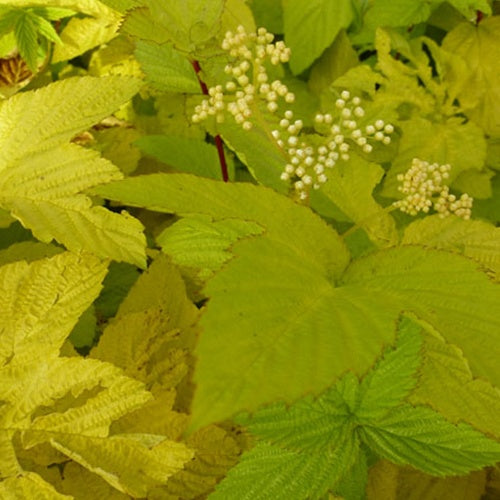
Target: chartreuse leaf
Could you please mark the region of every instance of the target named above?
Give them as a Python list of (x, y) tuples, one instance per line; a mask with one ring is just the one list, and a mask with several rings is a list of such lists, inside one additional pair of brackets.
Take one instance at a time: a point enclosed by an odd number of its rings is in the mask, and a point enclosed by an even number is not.
[[(195, 376), (198, 387), (193, 404), (193, 427), (225, 418), (244, 408), (251, 410), (280, 396), (289, 401), (308, 391), (316, 391), (350, 368), (360, 375), (372, 364), (382, 344), (393, 339), (393, 324), (401, 309), (414, 311), (441, 331), (447, 340), (457, 344), (471, 361), (473, 374), (488, 376), (493, 383), (498, 382), (498, 371), (490, 355), (498, 341), (498, 318), (494, 313), (500, 292), (468, 259), (445, 252), (418, 248), (398, 248), (376, 252), (353, 263), (339, 283), (334, 281), (345, 255), (334, 232), (329, 230), (309, 211), (266, 189), (248, 185), (227, 185), (208, 180), (173, 174), (139, 177), (99, 188), (99, 192), (113, 199), (162, 211), (176, 212), (182, 215), (204, 213), (217, 219), (229, 216), (257, 222), (267, 229), (263, 236), (242, 241), (234, 246), (235, 257), (211, 280), (204, 291), (211, 299), (202, 320), (203, 332), (197, 350), (199, 360)], [(481, 296), (482, 301), (470, 301), (471, 294)], [(239, 336), (232, 335), (234, 325), (238, 325)], [(371, 331), (368, 342), (365, 331)]]
[(0, 267), (0, 284), (2, 291), (0, 298), (0, 329), (2, 342), (0, 342), (0, 365), (4, 366), (11, 359), (18, 359), (25, 361), (42, 358), (42, 352), (47, 355), (56, 354), (79, 317), (100, 291), (100, 284), (106, 272), (106, 265), (90, 255), (78, 256), (65, 252), (46, 259), (36, 261), (30, 264), (22, 261)]
[(54, 239), (74, 251), (89, 250), (100, 256), (133, 263), (142, 267), (145, 265), (145, 240), (140, 222), (125, 213), (117, 214), (100, 207), (93, 207), (90, 199), (80, 192), (99, 184), (122, 178), (120, 170), (94, 152), (66, 142), (77, 133), (108, 115), (122, 103), (131, 98), (140, 86), (137, 80), (125, 77), (112, 77), (97, 79), (85, 77), (66, 80), (52, 84), (39, 90), (18, 95), (2, 103), (0, 107), (0, 183), (1, 187), (0, 204), (42, 241), (49, 242)]
[(169, 477), (182, 468), (185, 463), (192, 458), (193, 452), (183, 444), (165, 439), (161, 436), (133, 434), (115, 435), (107, 438), (91, 437), (85, 437), (69, 434), (61, 438), (52, 439), (52, 445), (57, 449), (83, 466), (99, 475), (118, 490), (135, 497), (145, 497), (149, 489), (158, 484), (165, 483)]
[(159, 384), (164, 388), (175, 387), (187, 372), (186, 354), (179, 343), (179, 331), (183, 332), (183, 336), (188, 336), (188, 331), (198, 320), (198, 310), (186, 297), (184, 285), (177, 271), (164, 255), (156, 260), (145, 274), (140, 277), (132, 287), (126, 299), (122, 303), (114, 320), (106, 327), (97, 345), (91, 352), (92, 357), (113, 363), (135, 378), (142, 381), (150, 388), (155, 384)]
[[(198, 319), (198, 310), (187, 298), (182, 280), (177, 270), (164, 256), (160, 256), (153, 263), (147, 272), (141, 275), (122, 304), (115, 320), (105, 329), (97, 347), (91, 352), (91, 356), (106, 360), (124, 368), (125, 372), (145, 382), (154, 394), (154, 399), (139, 409), (122, 417), (112, 425), (113, 432), (148, 432), (165, 435), (174, 440), (180, 439), (188, 424), (188, 415), (172, 410), (175, 401), (177, 408), (188, 405), (182, 401), (187, 397), (181, 391), (176, 395), (174, 388), (185, 382), (188, 366), (192, 364), (191, 353), (195, 338), (194, 326)], [(186, 464), (183, 470), (173, 475), (165, 486), (160, 486), (149, 492), (148, 497), (162, 499), (169, 495), (194, 498), (211, 490), (221, 476), (236, 462), (239, 451), (238, 445), (225, 431), (214, 426), (210, 426), (193, 433), (185, 442), (195, 453), (193, 460)]]
[[(141, 406), (151, 398), (142, 383), (127, 377), (118, 367), (97, 360), (58, 357), (60, 348), (82, 311), (86, 309), (98, 294), (107, 265), (89, 254), (76, 255), (66, 252), (28, 264), (22, 261), (0, 267), (0, 327), (1, 343), (0, 394), (3, 403), (0, 414), (0, 445), (2, 449), (0, 469), (3, 478), (12, 477), (11, 481), (19, 481), (19, 485), (12, 484), (12, 488), (23, 488), (23, 473), (15, 454), (19, 441), (26, 450), (38, 444), (46, 442), (93, 470), (117, 487), (139, 496), (146, 491), (148, 486), (162, 481), (192, 456), (190, 450), (178, 443), (170, 443), (161, 436), (142, 436), (139, 440), (132, 436), (108, 438), (110, 422)], [(158, 471), (159, 465), (150, 472), (138, 472), (137, 463), (141, 460), (154, 463), (162, 462), (162, 477)]]
[(404, 245), (423, 245), (428, 247), (453, 251), (464, 255), (475, 260), (488, 269), (494, 272), (498, 280), (500, 273), (500, 229), (488, 222), (476, 220), (464, 220), (457, 217), (441, 218), (436, 214), (413, 222), (406, 227), (402, 241)]
[(145, 41), (139, 40), (136, 45), (135, 56), (139, 61), (146, 76), (146, 80), (155, 88), (161, 91), (170, 92), (197, 93), (201, 90), (193, 67), (185, 56), (175, 50), (171, 44), (167, 43), (160, 45), (154, 42)]
[(488, 438), (467, 424), (461, 423), (455, 425), (447, 421), (438, 413), (426, 407), (414, 407), (410, 405), (404, 405), (395, 409), (388, 415), (378, 420), (375, 424), (362, 426), (359, 431), (360, 439), (381, 456), (397, 464), (408, 464), (430, 474), (441, 476), (461, 474), (493, 464), (500, 459), (500, 444)]
[[(376, 252), (354, 261), (345, 274), (343, 284), (338, 290), (349, 294), (358, 306), (367, 311), (376, 311), (405, 310), (412, 311), (437, 329), (447, 341), (457, 345), (469, 361), (474, 376), (484, 376), (494, 384), (499, 385), (500, 379), (496, 363), (490, 354), (496, 351), (500, 329), (496, 305), (500, 296), (500, 288), (492, 283), (484, 273), (479, 271), (476, 263), (461, 256), (447, 252), (416, 247), (402, 247)], [(471, 300), (471, 297), (481, 297), (481, 301)]]
[(414, 376), (421, 362), (420, 350), (422, 345), (421, 328), (416, 324), (404, 316), (399, 326), (399, 334), (394, 350), (387, 349), (383, 357), (363, 379), (360, 385), (360, 405), (356, 415), (362, 419), (376, 419), (382, 417), (390, 410), (398, 406), (410, 393), (415, 387), (417, 380)]
[(415, 117), (401, 123), (402, 134), (399, 147), (399, 153), (388, 172), (384, 185), (383, 196), (398, 197), (398, 187), (397, 175), (405, 172), (409, 169), (414, 158), (424, 159), (432, 163), (451, 164), (450, 183), (462, 172), (472, 168), (480, 170), (484, 165), (486, 157), (486, 143), (483, 132), (478, 126), (471, 122), (464, 123), (460, 118), (451, 118), (444, 122), (432, 122), (422, 117)]
[(333, 41), (342, 28), (347, 28), (353, 19), (353, 8), (350, 0), (340, 0), (333, 2), (325, 0), (297, 1), (283, 0), (283, 13), (285, 40), (292, 52), (290, 66), (294, 74), (299, 74), (312, 64)]
[(8, 478), (0, 482), (0, 498), (7, 500), (20, 500), (30, 498), (34, 498), (42, 500), (69, 500), (74, 497), (58, 493), (49, 483), (45, 481), (38, 475), (32, 472), (26, 472), (18, 477), (14, 477)]
[[(236, 419), (259, 439), (255, 448), (243, 455), (239, 464), (232, 470), (210, 498), (253, 498), (257, 499), (278, 498), (318, 498), (328, 490), (346, 489), (345, 479), (356, 469), (358, 478), (363, 484), (366, 479), (366, 457), (359, 444), (368, 445), (372, 450), (398, 463), (404, 463), (436, 475), (456, 474), (479, 468), (495, 462), (500, 455), (500, 444), (496, 443), (466, 424), (456, 427), (430, 408), (412, 406), (404, 402), (415, 385), (421, 339), (420, 327), (407, 317), (400, 322), (398, 340), (394, 349), (388, 351), (360, 383), (350, 372), (315, 400), (312, 396), (307, 396), (287, 408), (285, 404), (277, 403), (256, 412), (253, 416), (242, 415)], [(358, 485), (356, 495), (363, 497), (364, 486)], [(323, 470), (327, 468), (331, 471), (325, 478)], [(389, 393), (388, 386), (394, 386), (394, 393)]]
[(467, 361), (460, 350), (455, 346), (445, 342), (440, 334), (428, 326), (424, 325), (426, 333), (423, 352), (423, 361), (420, 373), (419, 383), (410, 400), (413, 404), (427, 404), (437, 410), (449, 420), (455, 422), (465, 421), (484, 433), (500, 438), (500, 423), (497, 418), (500, 411), (500, 391), (483, 379), (473, 378)]
[(323, 193), (346, 215), (356, 224), (365, 230), (372, 241), (379, 247), (392, 246), (397, 242), (398, 238), (394, 219), (372, 198), (372, 191), (384, 175), (384, 170), (378, 165), (369, 162), (352, 153), (348, 162), (342, 162), (328, 174), (329, 181), (322, 188)]
[(498, 83), (500, 76), (500, 71), (497, 66), (500, 55), (500, 16), (492, 16), (481, 21), (477, 26), (466, 22), (460, 24), (450, 32), (447, 35), (443, 41), (443, 48), (448, 51), (453, 52), (461, 56), (466, 60), (470, 70), (470, 77), (458, 96), (462, 107), (466, 109), (467, 115), (475, 122), (482, 127), (487, 134), (494, 137), (500, 137), (500, 103), (500, 87)]

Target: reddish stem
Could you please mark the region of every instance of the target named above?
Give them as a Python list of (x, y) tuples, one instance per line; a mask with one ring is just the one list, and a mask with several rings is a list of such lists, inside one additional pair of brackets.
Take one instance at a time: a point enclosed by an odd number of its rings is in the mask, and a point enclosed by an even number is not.
[(484, 16), (483, 12), (482, 12), (479, 10), (477, 10), (476, 13), (476, 25), (480, 23)]
[[(218, 133), (214, 138), (218, 154), (220, 164), (221, 168), (222, 178), (224, 182), (228, 182), (229, 180), (227, 164), (224, 151), (222, 138)], [(190, 61), (196, 73), (203, 95), (208, 95), (209, 94), (207, 86), (202, 80), (199, 75), (201, 68), (197, 60)]]

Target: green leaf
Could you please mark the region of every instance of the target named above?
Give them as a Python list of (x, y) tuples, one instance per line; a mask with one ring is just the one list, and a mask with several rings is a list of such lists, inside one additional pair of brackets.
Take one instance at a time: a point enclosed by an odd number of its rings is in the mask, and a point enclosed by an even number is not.
[(28, 11), (21, 12), (17, 17), (14, 27), (14, 33), (20, 54), (26, 62), (29, 68), (32, 72), (36, 72), (38, 65), (38, 46), (37, 27), (34, 20), (34, 16)]
[(27, 92), (5, 101), (0, 107), (0, 117), (2, 124), (0, 131), (0, 152), (3, 162), (0, 168), (1, 204), (41, 241), (48, 242), (54, 239), (75, 251), (87, 250), (103, 257), (135, 263), (141, 267), (145, 266), (145, 241), (141, 224), (126, 213), (117, 214), (100, 207), (93, 207), (90, 199), (80, 192), (98, 184), (121, 178), (122, 174), (115, 166), (100, 157), (97, 153), (66, 142), (78, 132), (108, 115), (138, 90), (138, 80), (122, 77), (113, 77), (97, 79), (85, 77), (57, 82), (35, 92)]
[(359, 408), (356, 412), (357, 417), (363, 419), (378, 419), (386, 414), (405, 400), (417, 383), (416, 372), (420, 364), (420, 351), (422, 344), (421, 327), (403, 316), (399, 329), (397, 342), (393, 350), (386, 350), (384, 356), (375, 366), (363, 380), (360, 386), (361, 399)]
[(243, 164), (246, 165), (251, 174), (259, 183), (272, 188), (278, 192), (283, 193), (287, 192), (287, 185), (279, 178), (282, 173), (287, 162), (287, 157), (284, 153), (277, 145), (275, 140), (270, 135), (270, 130), (255, 124), (250, 131), (243, 130), (241, 126), (233, 123), (224, 123), (218, 126), (218, 130), (222, 136), (227, 146), (234, 151)]
[(181, 137), (162, 135), (141, 136), (135, 143), (142, 151), (154, 157), (160, 161), (182, 172), (195, 174), (199, 176), (217, 179), (222, 179), (221, 169), (216, 148), (212, 145), (208, 144), (205, 141)]
[(294, 74), (299, 74), (312, 64), (333, 41), (342, 28), (347, 28), (353, 19), (353, 8), (350, 0), (340, 0), (333, 2), (329, 0), (317, 0), (301, 1), (283, 0), (283, 7), (285, 41), (292, 51), (290, 66)]
[(313, 499), (320, 499), (341, 477), (351, 466), (357, 458), (358, 444), (355, 439), (346, 439), (342, 446), (333, 451), (324, 451), (320, 453), (309, 452), (299, 452), (282, 448), (264, 442), (258, 444), (250, 451), (245, 453), (236, 467), (230, 470), (227, 476), (217, 487), (215, 493), (209, 496), (210, 500), (231, 500), (237, 498), (243, 500), (287, 500), (291, 498), (298, 500)]
[(432, 12), (429, 2), (422, 0), (399, 0), (395, 2), (391, 0), (378, 0), (372, 3), (365, 15), (364, 20), (365, 24), (370, 28), (374, 30), (377, 26), (406, 26), (418, 24), (426, 21)]
[(464, 58), (470, 70), (470, 79), (463, 87), (462, 91), (459, 95), (460, 102), (470, 118), (484, 129), (485, 133), (491, 136), (500, 137), (500, 94), (498, 62), (500, 55), (500, 16), (493, 16), (483, 20), (476, 26), (468, 22), (464, 22), (448, 33), (443, 42), (443, 48), (448, 51), (456, 53)]
[[(492, 14), (491, 7), (487, 0), (447, 0), (447, 3), (451, 4), (455, 8), (460, 11), (462, 15), (468, 19), (474, 18), (478, 10), (485, 14), (490, 15)], [(443, 0), (434, 0), (434, 2), (440, 2)]]
[(175, 50), (172, 45), (167, 43), (160, 45), (153, 42), (139, 40), (136, 46), (135, 55), (141, 64), (143, 70), (146, 75), (146, 80), (155, 88), (161, 91), (168, 92), (200, 93), (200, 86), (196, 74), (192, 66), (186, 57)]
[(488, 438), (468, 425), (463, 423), (455, 425), (447, 421), (438, 413), (428, 408), (403, 405), (393, 411), (374, 425), (364, 425), (359, 431), (361, 440), (379, 454), (397, 464), (408, 464), (430, 474), (441, 476), (464, 473), (482, 468), (487, 465), (491, 465), (500, 460), (500, 444)]
[(353, 48), (345, 30), (341, 30), (336, 37), (334, 43), (326, 49), (322, 56), (312, 68), (308, 84), (312, 91), (318, 95), (329, 88), (334, 81), (352, 67), (356, 67), (359, 63), (357, 53)]

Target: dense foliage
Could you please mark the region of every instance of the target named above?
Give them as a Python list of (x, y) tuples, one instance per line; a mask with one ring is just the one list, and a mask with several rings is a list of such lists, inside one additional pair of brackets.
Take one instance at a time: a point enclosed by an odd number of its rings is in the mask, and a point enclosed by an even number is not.
[(0, 2), (0, 423), (0, 498), (10, 499), (210, 499), (485, 500), (500, 496), (500, 348), (500, 228), (500, 2), (483, 0), (10, 0)]

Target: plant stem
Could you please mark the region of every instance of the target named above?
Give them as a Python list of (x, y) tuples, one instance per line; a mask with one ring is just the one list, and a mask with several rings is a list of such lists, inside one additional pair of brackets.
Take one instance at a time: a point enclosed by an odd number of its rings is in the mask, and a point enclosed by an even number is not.
[(483, 12), (482, 12), (479, 10), (477, 10), (476, 13), (476, 25), (480, 23), (484, 16)]
[[(229, 180), (227, 164), (224, 151), (223, 142), (221, 137), (218, 133), (214, 138), (218, 154), (221, 170), (222, 178), (224, 182), (228, 182)], [(191, 63), (195, 71), (203, 94), (205, 95), (209, 95), (207, 85), (202, 80), (199, 75), (201, 68), (197, 60), (193, 60)]]

